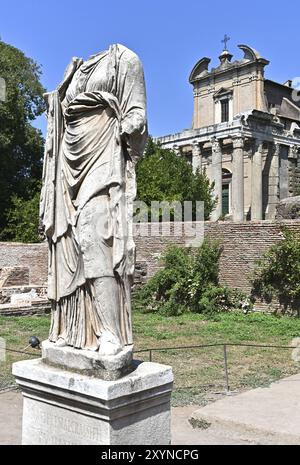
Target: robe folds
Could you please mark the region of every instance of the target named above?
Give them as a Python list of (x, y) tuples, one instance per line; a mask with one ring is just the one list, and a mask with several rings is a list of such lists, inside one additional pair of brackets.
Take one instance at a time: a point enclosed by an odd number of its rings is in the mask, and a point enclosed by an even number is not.
[(117, 279), (120, 307), (118, 323), (123, 345), (132, 344), (130, 290), (134, 270), (135, 248), (132, 233), (132, 221), (133, 203), (136, 193), (135, 162), (144, 150), (147, 137), (145, 82), (142, 67), (138, 57), (124, 46), (117, 44), (85, 61), (75, 57), (67, 69), (63, 81), (55, 91), (45, 95), (48, 106), (48, 131), (46, 140), (40, 214), (49, 245), (48, 297), (52, 302), (52, 321), (49, 340), (55, 342), (61, 337), (72, 347), (97, 350), (99, 337), (105, 325), (100, 311), (95, 306), (94, 279), (111, 277)]

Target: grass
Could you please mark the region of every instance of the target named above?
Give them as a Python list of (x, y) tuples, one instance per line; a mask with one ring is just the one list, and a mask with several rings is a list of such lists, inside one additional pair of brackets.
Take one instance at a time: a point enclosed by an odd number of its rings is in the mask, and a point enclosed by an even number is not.
[[(241, 344), (281, 345), (287, 346), (291, 343), (292, 339), (300, 334), (300, 319), (288, 317), (279, 317), (257, 313), (252, 313), (245, 315), (241, 313), (230, 313), (218, 314), (212, 319), (196, 314), (185, 314), (178, 317), (171, 317), (167, 318), (156, 314), (144, 314), (136, 313), (134, 317), (135, 339), (135, 349), (158, 347), (176, 347), (190, 345), (220, 344), (224, 343)], [(173, 396), (173, 405), (180, 405), (194, 402), (202, 404), (224, 392), (224, 366), (223, 347), (212, 347), (200, 349), (186, 349), (178, 351), (172, 350), (157, 352), (153, 352), (153, 361), (172, 365), (175, 376), (175, 390)], [(272, 382), (300, 371), (300, 367), (291, 359), (291, 350), (242, 347), (228, 347), (229, 384), (231, 389), (236, 391), (268, 385)]]
[[(288, 346), (294, 337), (300, 337), (300, 318), (280, 317), (256, 313), (245, 315), (238, 313), (218, 314), (212, 319), (196, 314), (186, 314), (176, 317), (165, 317), (154, 314), (143, 314), (135, 312), (133, 316), (135, 351), (151, 348), (178, 347), (190, 345), (233, 343), (244, 343)], [(173, 366), (175, 378), (175, 388), (173, 396), (173, 405), (181, 405), (191, 403), (204, 404), (216, 398), (224, 392), (224, 366), (223, 347), (211, 347), (202, 349), (164, 350), (153, 352), (153, 361)], [(300, 366), (291, 359), (291, 350), (287, 349), (239, 347), (228, 346), (229, 383), (232, 390), (238, 391), (268, 385), (272, 382), (300, 371)], [(41, 317), (0, 317), (0, 336), (6, 340), (6, 347), (21, 350), (25, 348), (31, 335), (35, 335), (41, 340), (46, 339), (50, 322), (48, 316)], [(1, 363), (0, 390), (14, 383), (11, 373), (11, 363), (27, 357), (7, 352), (7, 363)], [(137, 359), (149, 360), (149, 352), (135, 354)], [(40, 353), (30, 349), (31, 353), (37, 355)]]
[[(46, 339), (49, 331), (50, 317), (48, 316), (25, 316), (23, 317), (0, 317), (0, 337), (4, 339), (6, 344), (6, 348), (10, 349), (23, 351), (28, 345), (29, 338), (34, 335), (38, 337), (41, 341)], [(6, 363), (0, 362), (0, 390), (5, 389), (14, 384), (14, 379), (11, 373), (11, 365), (16, 361), (30, 359), (33, 357), (7, 351), (6, 352)], [(40, 355), (39, 351), (28, 348), (25, 351), (31, 353), (36, 357)]]

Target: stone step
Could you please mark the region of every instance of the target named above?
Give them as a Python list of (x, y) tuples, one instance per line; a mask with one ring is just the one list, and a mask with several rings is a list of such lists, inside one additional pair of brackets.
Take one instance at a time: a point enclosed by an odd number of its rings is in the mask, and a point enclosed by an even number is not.
[(226, 430), (230, 430), (231, 437), (240, 440), (247, 440), (253, 443), (260, 444), (300, 444), (300, 374), (298, 374), (271, 384), (269, 388), (259, 388), (240, 394), (227, 396), (223, 399), (195, 411), (191, 416), (192, 423), (198, 428), (207, 429), (211, 427)]
[(32, 305), (22, 305), (18, 306), (7, 304), (0, 305), (0, 316), (21, 316), (36, 315), (40, 315), (49, 314), (51, 311), (51, 305), (49, 301), (41, 301), (40, 303), (36, 302)]

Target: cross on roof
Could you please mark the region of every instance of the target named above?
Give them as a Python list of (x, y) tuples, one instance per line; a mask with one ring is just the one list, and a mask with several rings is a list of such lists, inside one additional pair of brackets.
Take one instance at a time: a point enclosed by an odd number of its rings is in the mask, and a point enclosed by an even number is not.
[(224, 43), (224, 50), (228, 50), (227, 47), (227, 43), (230, 39), (230, 37), (225, 34), (224, 39), (220, 42)]

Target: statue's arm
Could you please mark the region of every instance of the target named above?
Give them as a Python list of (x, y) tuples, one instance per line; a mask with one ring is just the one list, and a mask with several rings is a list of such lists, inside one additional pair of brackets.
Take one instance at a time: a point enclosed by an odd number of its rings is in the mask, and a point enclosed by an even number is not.
[(121, 75), (125, 81), (122, 87), (122, 94), (120, 99), (122, 112), (121, 131), (121, 139), (126, 143), (130, 156), (135, 159), (143, 153), (148, 134), (147, 129), (146, 102), (146, 95), (144, 75), (142, 65), (138, 57), (132, 52), (127, 51), (121, 62), (121, 69), (123, 68)]

